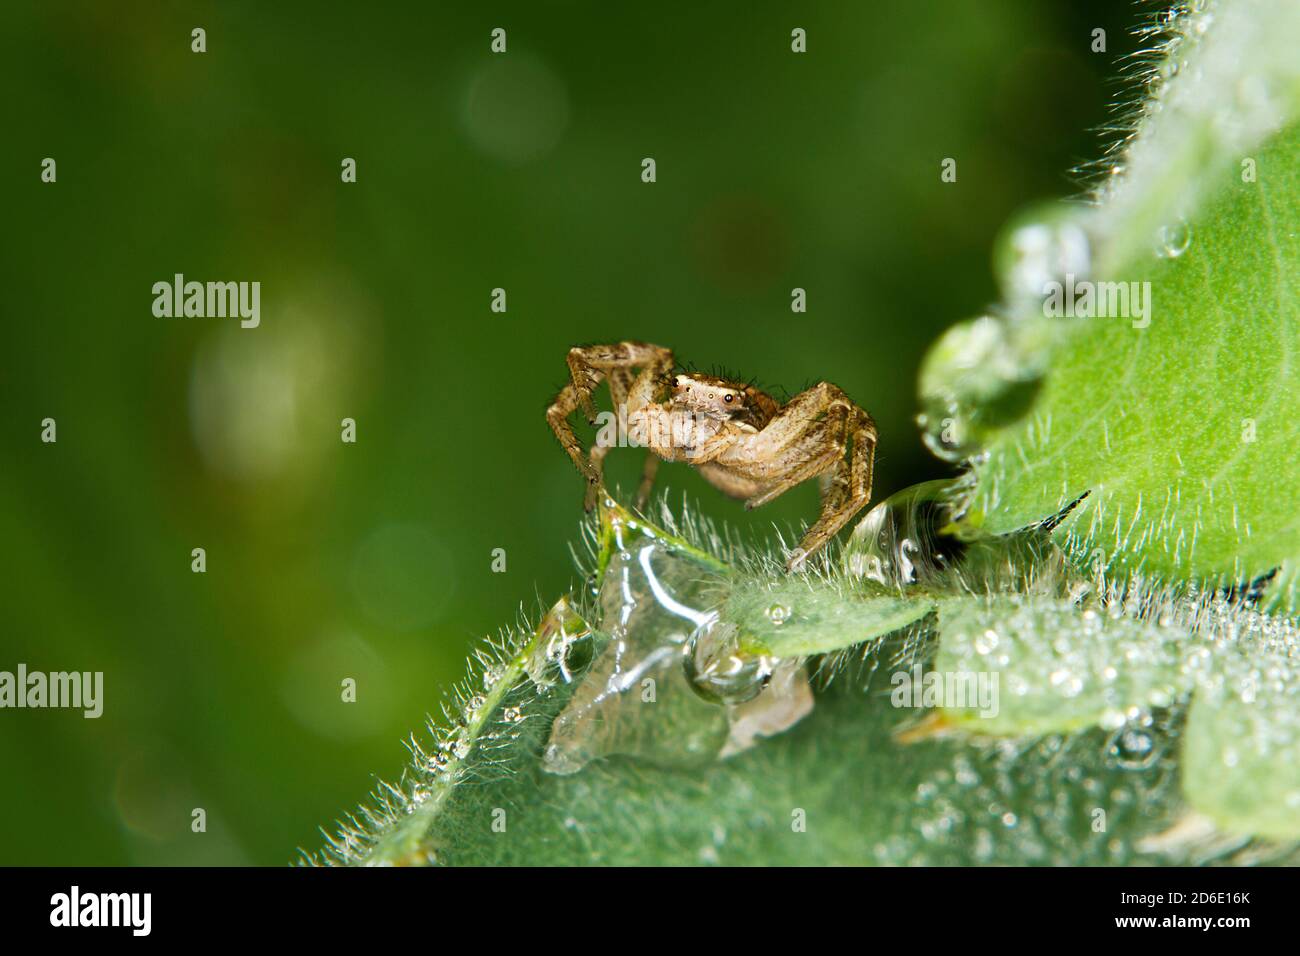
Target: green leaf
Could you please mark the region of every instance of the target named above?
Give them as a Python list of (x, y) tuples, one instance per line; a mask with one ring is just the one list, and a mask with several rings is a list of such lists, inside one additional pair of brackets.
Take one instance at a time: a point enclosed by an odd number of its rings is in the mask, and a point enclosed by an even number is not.
[[(1097, 204), (1033, 218), (1012, 230), (1001, 259), (1008, 292), (1004, 316), (956, 330), (935, 346), (921, 379), (931, 445), (975, 457), (974, 477), (962, 500), (967, 532), (1000, 533), (1036, 522), (1089, 493), (1056, 534), (1076, 561), (1168, 579), (1240, 584), (1287, 565), (1273, 590), (1280, 605), (1294, 607), (1296, 561), (1300, 554), (1300, 379), (1300, 128), (1284, 125), (1300, 112), (1300, 6), (1276, 0), (1251, 0), (1239, 4), (1205, 4), (1181, 21), (1130, 144), (1097, 192)], [(1142, 309), (1110, 317), (1051, 317), (1044, 279), (1084, 292), (1080, 282), (1151, 283)]]
[[(681, 540), (610, 507), (600, 539), (616, 543), (599, 578), (594, 635), (608, 634), (582, 678), (536, 685), (517, 667), (502, 678), (512, 680), (437, 807), (394, 812), (373, 843), (359, 837), (349, 849), (349, 862), (436, 862), (449, 865), (598, 864), (1126, 863), (1140, 858), (1139, 842), (1173, 825), (1180, 808), (1171, 754), (1175, 720), (1151, 728), (1149, 751), (1139, 763), (1118, 752), (1105, 731), (1004, 745), (919, 737), (907, 733), (925, 712), (919, 700), (899, 706), (888, 672), (916, 648), (909, 636), (875, 641), (857, 666), (841, 665), (834, 680), (817, 688), (814, 701), (758, 679), (759, 695), (738, 705), (706, 702), (682, 675), (697, 616), (709, 628), (705, 594), (726, 605), (725, 582)], [(729, 748), (749, 706), (765, 701), (766, 712), (791, 717), (786, 726)], [(845, 592), (840, 611), (825, 618), (836, 631), (862, 611), (860, 602)], [(387, 826), (405, 831), (400, 845), (382, 835)], [(657, 682), (653, 700), (642, 695), (647, 674)]]
[[(931, 740), (909, 745), (897, 742), (893, 732), (907, 716), (890, 706), (887, 694), (865, 693), (849, 679), (818, 693), (815, 711), (793, 729), (731, 759), (691, 770), (665, 768), (620, 756), (591, 764), (582, 773), (560, 777), (539, 772), (537, 759), (546, 735), (540, 721), (516, 771), (458, 789), (428, 838), (440, 861), (450, 865), (553, 864), (653, 865), (1018, 864), (1122, 864), (1138, 859), (1139, 835), (1157, 833), (1173, 824), (1178, 789), (1162, 730), (1156, 732), (1154, 760), (1140, 769), (1130, 769), (1110, 752), (1107, 735), (1099, 731), (1068, 739), (1055, 737), (1007, 748), (975, 746), (959, 740)], [(504, 810), (505, 832), (492, 830), (493, 810)], [(1094, 830), (1098, 810), (1104, 811), (1105, 831)]]
[(935, 604), (921, 595), (903, 595), (881, 588), (853, 587), (812, 577), (781, 578), (738, 581), (720, 610), (722, 620), (736, 624), (741, 634), (740, 643), (745, 652), (784, 658), (828, 653), (875, 640), (918, 622), (933, 611)]
[(1199, 647), (1184, 627), (1095, 608), (1083, 608), (1037, 595), (955, 598), (942, 602), (939, 613), (940, 646), (933, 673), (967, 678), (960, 686), (975, 687), (979, 678), (996, 681), (993, 707), (970, 696), (944, 707), (944, 720), (977, 733), (1015, 736), (1075, 730), (1098, 725), (1115, 730), (1152, 708), (1168, 707), (1192, 686)]
[[(516, 635), (480, 661), (480, 673), (464, 689), (430, 751), (414, 746), (416, 761), (402, 787), (380, 788), (376, 804), (344, 827), (329, 847), (333, 859), (364, 864), (855, 864), (1084, 864), (1223, 859), (1240, 841), (1209, 851), (1164, 840), (1185, 812), (1178, 785), (1177, 756), (1183, 716), (1177, 650), (1167, 638), (1185, 635), (1184, 622), (1148, 626), (1127, 620), (1098, 622), (1040, 592), (1017, 600), (950, 595), (939, 602), (949, 633), (992, 623), (1038, 654), (1057, 628), (1072, 650), (1058, 657), (1082, 674), (1100, 674), (1076, 691), (1045, 673), (1022, 703), (1004, 688), (1010, 731), (1035, 733), (1032, 739), (992, 741), (929, 731), (926, 718), (935, 714), (921, 693), (904, 694), (926, 652), (915, 628), (871, 635), (882, 623), (856, 581), (829, 576), (774, 585), (768, 573), (780, 561), (748, 562), (749, 571), (724, 571), (704, 550), (609, 503), (602, 512), (594, 596), (580, 615), (566, 600), (556, 604), (535, 630)], [(734, 702), (701, 691), (702, 675), (686, 666), (699, 640), (729, 622), (724, 609), (763, 608), (777, 591), (789, 602), (813, 602), (800, 642), (854, 647), (867, 629), (860, 653), (838, 661), (812, 689), (801, 675), (802, 657), (776, 661), (775, 674), (742, 669), (732, 687)], [(1055, 726), (1078, 728), (1132, 702), (1123, 725), (1047, 734)], [(758, 612), (744, 619), (777, 632), (799, 618)], [(1038, 673), (1032, 654), (993, 662), (1011, 673)], [(914, 600), (917, 614), (930, 615), (936, 599), (923, 593)], [(1127, 670), (1108, 677), (1098, 671), (1113, 654)]]
[(1259, 153), (1260, 183), (1234, 183), (1192, 223), (1190, 246), (1177, 259), (1152, 262), (1123, 275), (1152, 281), (1151, 326), (1137, 330), (1122, 318), (1079, 320), (1060, 347), (1030, 415), (991, 444), (969, 504), (987, 532), (1007, 531), (1043, 518), (1086, 491), (1089, 496), (1063, 526), (1069, 550), (1087, 558), (1097, 554), (1104, 566), (1175, 577), (1241, 582), (1251, 580), (1300, 555), (1300, 419), (1300, 302), (1296, 280), (1300, 267), (1300, 130), (1292, 130)]
[(1223, 830), (1283, 840), (1300, 840), (1300, 670), (1296, 655), (1300, 641), (1294, 624), (1258, 616), (1245, 627), (1237, 629), (1212, 682), (1198, 690), (1189, 713), (1183, 749), (1183, 785), (1189, 804)]

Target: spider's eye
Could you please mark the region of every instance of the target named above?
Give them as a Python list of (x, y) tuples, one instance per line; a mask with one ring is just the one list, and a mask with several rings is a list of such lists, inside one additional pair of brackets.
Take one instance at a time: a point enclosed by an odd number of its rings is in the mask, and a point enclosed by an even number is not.
[(724, 395), (724, 400), (726, 403), (730, 403), (733, 401), (734, 397), (732, 394), (728, 393)]

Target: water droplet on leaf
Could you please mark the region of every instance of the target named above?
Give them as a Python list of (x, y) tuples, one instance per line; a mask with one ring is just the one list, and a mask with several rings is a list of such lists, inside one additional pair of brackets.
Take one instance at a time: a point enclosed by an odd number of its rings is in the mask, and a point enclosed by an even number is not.
[(1045, 372), (1049, 321), (1016, 323), (1015, 328), (992, 316), (984, 316), (950, 327), (930, 349), (923, 361), (918, 385), (922, 410), (917, 420), (927, 447), (940, 459), (955, 462), (977, 455), (993, 431), (1019, 420), (1031, 407)]
[(1191, 229), (1184, 221), (1163, 226), (1158, 231), (1157, 252), (1162, 258), (1176, 258), (1182, 255), (1189, 247), (1191, 240)]
[(1068, 275), (1077, 279), (1087, 279), (1091, 266), (1091, 248), (1087, 234), (1074, 218), (1074, 210), (1064, 205), (1055, 204), (1033, 208), (1015, 217), (995, 244), (994, 265), (1000, 279), (1006, 301), (1014, 307), (1038, 301), (1048, 294), (1050, 283), (1065, 281)]

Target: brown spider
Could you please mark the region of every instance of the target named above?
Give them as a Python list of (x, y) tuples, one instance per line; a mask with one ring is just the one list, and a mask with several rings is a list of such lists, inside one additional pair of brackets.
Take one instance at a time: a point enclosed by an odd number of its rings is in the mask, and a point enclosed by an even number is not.
[(602, 481), (603, 458), (617, 442), (599, 438), (586, 455), (567, 418), (580, 407), (593, 425), (597, 421), (591, 393), (605, 379), (630, 443), (649, 449), (636, 506), (644, 508), (660, 459), (693, 464), (709, 482), (731, 497), (746, 499), (746, 509), (756, 508), (806, 480), (821, 477), (821, 514), (788, 559), (790, 571), (823, 546), (870, 500), (877, 431), (873, 419), (839, 388), (823, 381), (782, 405), (754, 386), (704, 374), (672, 374), (676, 363), (670, 349), (638, 342), (572, 348), (567, 356), (571, 377), (547, 411), (547, 420), (573, 462), (588, 481), (586, 508), (593, 507)]

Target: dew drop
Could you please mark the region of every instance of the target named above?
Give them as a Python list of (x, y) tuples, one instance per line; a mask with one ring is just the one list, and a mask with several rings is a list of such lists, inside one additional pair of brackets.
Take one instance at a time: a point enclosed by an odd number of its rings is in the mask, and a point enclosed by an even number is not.
[(1106, 752), (1107, 756), (1114, 765), (1124, 770), (1141, 770), (1149, 768), (1160, 757), (1160, 752), (1151, 733), (1139, 727), (1125, 726), (1115, 731), (1108, 742)]
[[(621, 518), (613, 530), (620, 543), (613, 549), (596, 599), (603, 631), (608, 631), (564, 709), (552, 724), (549, 742), (543, 754), (543, 770), (558, 774), (574, 774), (593, 759), (622, 753), (662, 764), (685, 766), (714, 759), (728, 737), (726, 712), (693, 694), (681, 667), (689, 635), (710, 617), (699, 601), (706, 576), (690, 560), (660, 545), (640, 527), (634, 531)], [(572, 632), (567, 626), (555, 634)]]
[(1109, 708), (1102, 713), (1099, 722), (1101, 727), (1108, 730), (1114, 730), (1123, 726), (1126, 721), (1124, 714), (1121, 710), (1114, 708)]
[(527, 673), (539, 690), (544, 693), (559, 682), (568, 683), (591, 662), (593, 638), (591, 629), (572, 607), (567, 599), (561, 599), (550, 610), (538, 625), (535, 636), (535, 646), (525, 666)]
[(775, 626), (779, 626), (789, 619), (792, 613), (792, 609), (787, 605), (777, 603), (772, 605), (766, 610), (765, 615), (772, 623)]
[(742, 655), (737, 646), (738, 630), (734, 623), (726, 622), (710, 622), (699, 629), (692, 635), (688, 653), (685, 660), (686, 674), (695, 690), (707, 700), (720, 703), (739, 704), (754, 698), (763, 690), (772, 674), (774, 663), (769, 657)]
[(908, 487), (877, 504), (854, 529), (846, 553), (846, 563), (852, 576), (865, 578), (887, 586), (901, 588), (929, 582), (946, 571), (959, 559), (963, 549), (961, 543), (939, 532), (950, 520), (949, 496), (952, 490), (951, 481), (933, 481)]
[(1160, 257), (1171, 259), (1180, 257), (1189, 247), (1191, 240), (1191, 229), (1184, 221), (1173, 224), (1163, 225), (1158, 232), (1157, 252)]
[(997, 318), (986, 315), (952, 326), (936, 341), (923, 360), (919, 383), (922, 410), (917, 421), (928, 449), (944, 461), (957, 462), (978, 455), (991, 431), (1020, 419), (1028, 411), (1045, 371), (1049, 321), (1018, 323), (1014, 328)]
[(1064, 281), (1067, 275), (1079, 279), (1086, 278), (1091, 268), (1091, 249), (1087, 234), (1073, 219), (1066, 208), (1048, 206), (1035, 209), (1018, 217), (1010, 228), (997, 242), (995, 249), (995, 267), (999, 274), (1005, 298), (1011, 303), (1036, 301), (1048, 294), (1051, 283)]
[(987, 655), (999, 646), (999, 637), (995, 630), (990, 629), (986, 629), (975, 639), (974, 644), (975, 650), (981, 655)]

